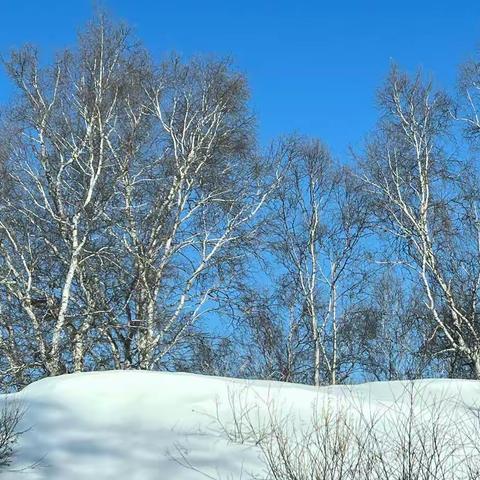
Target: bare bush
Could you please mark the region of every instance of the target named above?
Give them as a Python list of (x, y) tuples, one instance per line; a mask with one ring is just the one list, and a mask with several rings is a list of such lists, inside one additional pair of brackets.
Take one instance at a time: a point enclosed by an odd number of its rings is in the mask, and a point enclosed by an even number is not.
[[(249, 478), (260, 480), (444, 480), (473, 480), (480, 473), (479, 412), (460, 407), (456, 401), (442, 393), (436, 395), (421, 385), (411, 382), (402, 385), (402, 390), (389, 401), (381, 402), (374, 407), (359, 397), (347, 393), (343, 396), (319, 397), (310, 410), (310, 416), (303, 411), (269, 400), (261, 399), (249, 390), (229, 395), (227, 416), (217, 412), (216, 425), (223, 438), (234, 443), (257, 449), (263, 473), (249, 472)], [(192, 469), (191, 464), (184, 458), (183, 464)]]
[(15, 402), (10, 402), (6, 401), (3, 405), (0, 412), (0, 471), (4, 470), (11, 465), (15, 453), (15, 449), (20, 436), (26, 431), (19, 428), (19, 424), (23, 417), (25, 412), (23, 407), (19, 404)]

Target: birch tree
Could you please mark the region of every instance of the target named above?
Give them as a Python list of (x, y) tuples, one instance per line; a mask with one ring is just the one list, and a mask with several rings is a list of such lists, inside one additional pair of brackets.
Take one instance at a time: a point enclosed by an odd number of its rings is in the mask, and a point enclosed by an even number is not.
[(285, 180), (272, 205), (277, 215), (272, 228), (272, 249), (284, 270), (281, 280), (283, 302), (290, 311), (296, 311), (296, 317), (309, 333), (312, 354), (311, 367), (313, 383), (319, 386), (324, 380), (333, 385), (349, 374), (341, 369), (346, 366), (341, 354), (343, 348), (340, 330), (343, 322), (347, 321), (346, 306), (365, 278), (358, 267), (362, 241), (367, 232), (368, 216), (358, 185), (346, 169), (336, 166), (328, 150), (317, 140), (292, 139), (283, 146), (286, 160)]
[(98, 17), (80, 34), (77, 48), (59, 54), (51, 66), (42, 67), (34, 47), (14, 51), (4, 64), (17, 89), (17, 98), (2, 116), (1, 169), (4, 180), (0, 194), (0, 320), (3, 375), (18, 386), (37, 376), (101, 368), (165, 368), (167, 358), (200, 321), (218, 308), (218, 294), (228, 288), (238, 266), (245, 260), (245, 248), (255, 237), (257, 218), (270, 191), (264, 160), (256, 151), (254, 120), (247, 108), (248, 90), (244, 78), (232, 70), (228, 61), (196, 60), (185, 62), (173, 56), (156, 66), (128, 28)]
[(442, 92), (436, 92), (431, 83), (424, 82), (419, 75), (411, 79), (394, 69), (380, 95), (381, 120), (367, 147), (364, 165), (364, 179), (372, 196), (375, 211), (384, 232), (389, 235), (396, 246), (397, 262), (416, 274), (424, 292), (424, 302), (434, 320), (428, 341), (442, 345), (435, 354), (461, 358), (475, 378), (480, 378), (480, 349), (478, 315), (479, 273), (478, 186), (475, 168), (467, 168), (467, 162), (455, 159), (451, 148), (453, 135), (451, 127), (453, 105)]
[(118, 359), (148, 369), (162, 362), (179, 343), (192, 326), (216, 307), (218, 293), (227, 289), (245, 255), (245, 249), (255, 238), (256, 227), (254, 221), (269, 193), (263, 168), (253, 149), (252, 120), (246, 108), (247, 93), (244, 78), (229, 72), (227, 63), (204, 63), (195, 61), (186, 65), (175, 58), (162, 66), (151, 84), (145, 86), (147, 100), (145, 111), (158, 145), (147, 162), (132, 160), (119, 193), (127, 219), (122, 238), (118, 237), (128, 264), (124, 268), (134, 270), (133, 280), (125, 292), (124, 314), (126, 319), (127, 337), (120, 329), (111, 334), (112, 342), (127, 345), (124, 359)]
[(445, 375), (444, 361), (440, 358), (432, 359), (431, 348), (427, 341), (431, 333), (429, 329), (430, 315), (423, 303), (423, 291), (419, 288), (411, 287), (409, 280), (401, 277), (395, 269), (382, 269), (378, 271), (379, 276), (369, 283), (368, 293), (360, 304), (350, 314), (355, 318), (350, 324), (351, 343), (356, 347), (354, 356), (358, 364), (357, 373), (367, 381), (387, 381), (412, 379)]

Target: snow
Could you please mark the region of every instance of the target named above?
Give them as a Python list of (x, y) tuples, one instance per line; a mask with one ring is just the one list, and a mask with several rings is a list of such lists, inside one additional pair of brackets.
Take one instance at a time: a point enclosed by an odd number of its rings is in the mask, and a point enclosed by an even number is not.
[[(21, 436), (15, 461), (10, 471), (2, 476), (6, 479), (90, 480), (94, 479), (137, 480), (188, 480), (210, 478), (242, 478), (248, 478), (245, 472), (258, 472), (262, 469), (258, 451), (253, 447), (230, 443), (221, 432), (219, 420), (226, 425), (232, 418), (232, 405), (252, 405), (258, 407), (256, 419), (261, 423), (274, 403), (275, 410), (289, 415), (293, 422), (304, 425), (311, 419), (313, 405), (328, 404), (337, 410), (353, 403), (374, 412), (386, 411), (404, 401), (409, 384), (402, 382), (383, 382), (362, 384), (356, 386), (314, 387), (263, 381), (251, 381), (177, 373), (134, 371), (113, 371), (75, 374), (43, 379), (30, 385), (17, 394), (3, 396), (5, 400), (17, 400), (25, 410), (21, 428), (29, 429)], [(422, 393), (414, 398), (418, 406), (433, 405), (441, 397), (447, 411), (445, 418), (451, 419), (476, 406), (480, 399), (480, 382), (455, 380), (421, 380), (414, 383), (416, 389)], [(184, 466), (187, 460), (191, 468)]]

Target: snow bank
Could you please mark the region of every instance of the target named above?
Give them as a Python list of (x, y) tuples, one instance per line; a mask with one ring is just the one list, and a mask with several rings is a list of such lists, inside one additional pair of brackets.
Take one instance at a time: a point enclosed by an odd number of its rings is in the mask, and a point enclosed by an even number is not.
[[(334, 409), (346, 408), (374, 412), (394, 412), (391, 407), (403, 402), (407, 410), (409, 401), (404, 395), (410, 385), (403, 382), (378, 382), (348, 387), (343, 386), (316, 388), (299, 385), (260, 381), (249, 381), (176, 373), (132, 371), (111, 371), (68, 375), (40, 380), (14, 396), (26, 409), (21, 427), (29, 430), (21, 437), (12, 471), (3, 474), (5, 479), (89, 480), (94, 479), (137, 480), (191, 480), (207, 477), (241, 479), (241, 472), (260, 471), (262, 467), (256, 448), (229, 442), (222, 433), (219, 423), (228, 424), (232, 417), (232, 409), (255, 405), (258, 419), (275, 405), (275, 411), (288, 415), (298, 424), (308, 424), (314, 406), (327, 404)], [(422, 393), (413, 399), (422, 408), (440, 397), (447, 411), (445, 418), (451, 419), (471, 408), (477, 408), (480, 401), (480, 382), (453, 380), (422, 380), (414, 383), (415, 389)]]

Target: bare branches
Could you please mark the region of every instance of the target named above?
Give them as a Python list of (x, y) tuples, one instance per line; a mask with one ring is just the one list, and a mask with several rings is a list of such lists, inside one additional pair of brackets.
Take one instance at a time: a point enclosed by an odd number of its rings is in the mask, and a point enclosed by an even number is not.
[(284, 148), (286, 160), (285, 180), (274, 200), (272, 207), (278, 213), (272, 224), (271, 247), (285, 271), (282, 282), (285, 286), (285, 298), (289, 297), (290, 306), (298, 309), (299, 323), (304, 323), (311, 336), (313, 382), (319, 386), (325, 374), (330, 384), (341, 380), (342, 361), (340, 351), (342, 347), (339, 337), (339, 327), (346, 310), (340, 310), (340, 304), (361, 282), (356, 265), (360, 253), (361, 241), (367, 233), (368, 214), (353, 177), (348, 170), (337, 167), (324, 146), (320, 142), (292, 139)]
[(0, 469), (5, 469), (11, 465), (15, 452), (16, 446), (20, 436), (25, 432), (19, 429), (19, 425), (24, 415), (24, 410), (21, 405), (12, 401), (5, 401), (0, 412)]
[[(477, 453), (478, 435), (476, 413), (466, 409), (452, 416), (450, 401), (454, 400), (441, 393), (434, 394), (422, 385), (411, 383), (404, 383), (391, 402), (373, 407), (347, 393), (333, 402), (328, 396), (319, 398), (312, 406), (309, 418), (305, 418), (305, 412), (285, 411), (285, 406), (277, 403), (274, 399), (252, 401), (250, 392), (242, 392), (229, 398), (229, 410), (226, 415), (217, 413), (216, 426), (221, 435), (232, 443), (257, 451), (264, 471), (263, 476), (259, 477), (257, 472), (247, 472), (251, 478), (261, 478), (276, 480), (301, 480), (314, 479), (363, 480), (367, 479), (386, 480), (437, 480), (475, 478), (478, 473), (480, 458)], [(185, 468), (193, 468), (192, 464), (182, 457)]]
[(159, 367), (201, 318), (216, 310), (216, 292), (230, 288), (228, 282), (220, 281), (221, 269), (233, 268), (245, 258), (244, 247), (255, 238), (256, 219), (271, 190), (268, 179), (262, 175), (264, 167), (254, 148), (253, 121), (247, 107), (248, 92), (244, 78), (233, 71), (227, 62), (193, 60), (187, 64), (174, 57), (155, 67), (125, 27), (112, 24), (102, 17), (81, 33), (78, 49), (64, 54), (50, 67), (40, 68), (36, 52), (26, 49), (13, 53), (5, 67), (18, 88), (19, 101), (7, 115), (9, 136), (4, 165), (11, 192), (3, 197), (0, 210), (1, 292), (15, 299), (7, 308), (17, 321), (32, 330), (38, 364), (48, 375), (104, 365), (149, 368)]
[[(477, 313), (466, 307), (461, 291), (466, 288), (476, 290), (477, 267), (475, 262), (465, 263), (465, 244), (471, 237), (464, 235), (466, 229), (459, 223), (459, 204), (469, 209), (474, 205), (465, 206), (466, 198), (459, 189), (459, 172), (455, 163), (448, 155), (444, 147), (449, 134), (450, 110), (449, 103), (443, 94), (434, 92), (430, 84), (424, 85), (418, 75), (413, 81), (393, 70), (386, 87), (379, 98), (384, 114), (376, 135), (367, 148), (365, 164), (365, 181), (376, 205), (375, 210), (383, 225), (405, 248), (406, 257), (413, 263), (425, 292), (425, 302), (448, 346), (469, 360), (477, 377), (480, 371)], [(449, 312), (446, 318), (445, 309)]]

